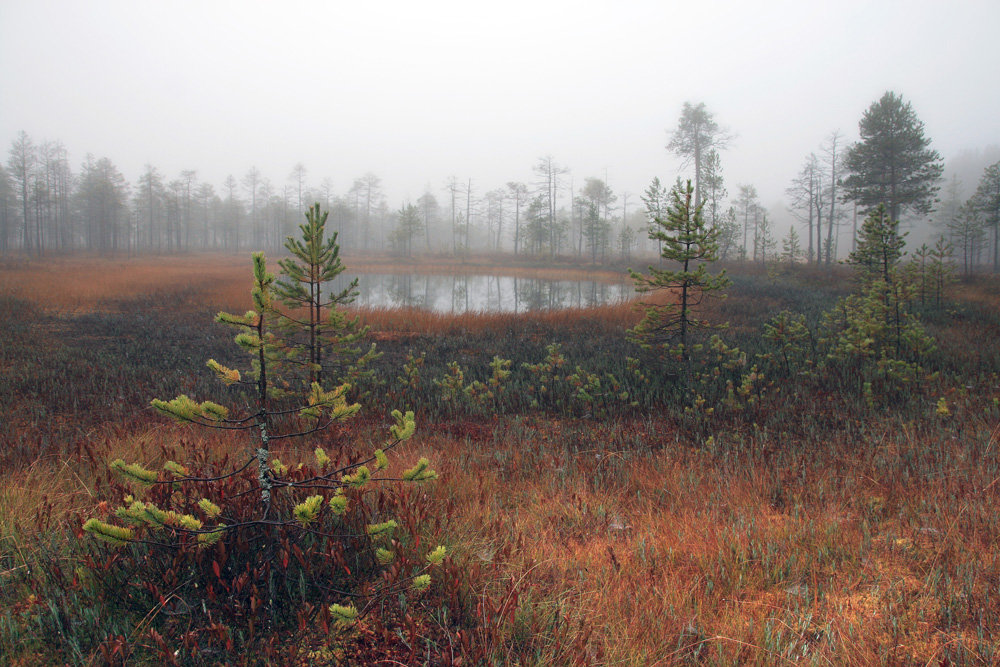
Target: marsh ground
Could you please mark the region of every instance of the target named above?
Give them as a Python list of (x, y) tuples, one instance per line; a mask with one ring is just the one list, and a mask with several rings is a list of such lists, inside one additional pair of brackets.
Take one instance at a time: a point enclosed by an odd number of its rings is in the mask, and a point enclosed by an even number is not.
[[(363, 651), (399, 662), (443, 662), (445, 654), (501, 664), (993, 664), (1000, 660), (1000, 454), (996, 428), (1000, 421), (1000, 287), (991, 279), (954, 286), (948, 304), (921, 313), (937, 344), (919, 381), (882, 395), (864, 394), (850, 375), (811, 376), (774, 360), (761, 326), (782, 309), (805, 313), (818, 337), (819, 314), (852, 289), (848, 274), (736, 270), (729, 298), (711, 306), (710, 318), (731, 323), (721, 336), (746, 354), (731, 392), (719, 387), (702, 406), (674, 388), (678, 378), (625, 341), (625, 331), (639, 316), (627, 306), (523, 315), (445, 316), (412, 311), (362, 312), (382, 355), (367, 386), (357, 387), (364, 415), (324, 436), (325, 447), (372, 442), (394, 407), (415, 409), (419, 429), (399, 457), (428, 456), (441, 478), (407, 500), (423, 507), (414, 526), (424, 540), (449, 545), (453, 580), (415, 604), (407, 631), (372, 633), (382, 653), (359, 639), (321, 637), (311, 627), (282, 640), (308, 647), (288, 660), (365, 662)], [(121, 261), (68, 259), (2, 265), (0, 283), (0, 661), (11, 664), (96, 663), (118, 660), (108, 639), (124, 636), (130, 662), (157, 662), (151, 631), (178, 627), (161, 609), (79, 623), (81, 520), (110, 501), (100, 464), (115, 456), (154, 463), (168, 450), (225, 455), (240, 443), (168, 423), (147, 408), (151, 397), (214, 396), (218, 390), (203, 361), (234, 358), (228, 332), (210, 321), (217, 310), (246, 308), (249, 282), (246, 258), (204, 256)], [(512, 375), (488, 400), (447, 396), (439, 384), (455, 361), (468, 382), (489, 380), (492, 357), (512, 360)], [(282, 452), (283, 461), (308, 455), (313, 442)], [(250, 661), (245, 652), (212, 660)], [(464, 607), (442, 615), (446, 599)]]

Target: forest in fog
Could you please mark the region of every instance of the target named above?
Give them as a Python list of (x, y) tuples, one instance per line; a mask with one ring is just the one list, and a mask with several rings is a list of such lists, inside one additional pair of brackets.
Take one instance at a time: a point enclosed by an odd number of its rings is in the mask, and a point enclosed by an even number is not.
[[(148, 163), (136, 178), (129, 180), (110, 158), (89, 155), (76, 164), (61, 140), (38, 141), (22, 131), (10, 143), (5, 166), (0, 164), (0, 253), (22, 252), (33, 255), (81, 250), (107, 255), (275, 249), (300, 225), (303, 212), (316, 201), (329, 213), (344, 250), (387, 253), (403, 256), (424, 253), (506, 252), (547, 258), (574, 257), (596, 264), (648, 255), (659, 250), (648, 234), (651, 221), (664, 212), (673, 183), (653, 177), (648, 184), (614, 190), (600, 175), (579, 174), (550, 155), (525, 168), (526, 177), (497, 184), (453, 175), (438, 187), (429, 185), (416, 200), (390, 201), (381, 176), (368, 171), (338, 192), (330, 178), (312, 173), (300, 162), (284, 174), (253, 165), (216, 185), (201, 178), (196, 167), (169, 174)], [(867, 110), (859, 125), (861, 139), (852, 141), (840, 131), (831, 131), (803, 159), (800, 172), (789, 176), (783, 202), (763, 203), (753, 183), (727, 183), (724, 159), (734, 134), (720, 125), (706, 105), (685, 103), (675, 128), (668, 129), (666, 150), (683, 161), (683, 174), (693, 179), (706, 222), (720, 231), (720, 259), (760, 262), (776, 259), (832, 265), (854, 249), (860, 215), (878, 203), (885, 203), (916, 239), (949, 243), (953, 259), (965, 275), (983, 266), (996, 270), (1000, 147), (992, 145), (965, 152), (945, 164), (908, 101), (890, 92)], [(885, 136), (903, 129), (893, 145)], [(898, 186), (887, 174), (902, 173)]]

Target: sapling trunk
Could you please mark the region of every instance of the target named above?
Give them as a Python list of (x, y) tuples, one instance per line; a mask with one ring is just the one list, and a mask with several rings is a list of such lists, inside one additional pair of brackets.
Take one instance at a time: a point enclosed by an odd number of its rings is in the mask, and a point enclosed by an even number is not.
[(266, 310), (269, 305), (269, 284), (265, 284), (268, 277), (264, 269), (262, 255), (258, 263), (257, 278), (259, 290), (256, 300), (258, 311), (255, 327), (258, 340), (258, 348), (257, 352), (259, 369), (259, 374), (257, 379), (258, 409), (256, 421), (260, 434), (260, 444), (256, 453), (258, 472), (258, 481), (261, 491), (261, 501), (266, 518), (270, 508), (272, 483), (271, 473), (268, 467), (269, 452), (270, 412), (268, 401), (267, 354), (265, 336), (265, 328)]

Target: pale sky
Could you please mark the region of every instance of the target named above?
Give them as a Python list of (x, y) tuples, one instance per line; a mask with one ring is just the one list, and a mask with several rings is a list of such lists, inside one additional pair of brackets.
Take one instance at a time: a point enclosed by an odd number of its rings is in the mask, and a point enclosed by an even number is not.
[(253, 165), (280, 188), (297, 162), (306, 165), (310, 185), (329, 176), (338, 195), (366, 171), (381, 176), (392, 208), (432, 187), (440, 199), (447, 177), (471, 178), (479, 194), (513, 180), (533, 181), (531, 166), (545, 154), (570, 168), (577, 184), (588, 176), (606, 177), (612, 188), (638, 194), (655, 175), (668, 181), (685, 174), (664, 147), (685, 101), (703, 102), (736, 137), (721, 159), (730, 195), (743, 183), (755, 184), (765, 205), (779, 201), (806, 157), (835, 129), (854, 141), (862, 112), (888, 89), (910, 101), (943, 158), (1000, 143), (1000, 4), (997, 0), (697, 1), (506, 1), (502, 2), (330, 1), (0, 0), (0, 139), (6, 148), (21, 129), (35, 140), (63, 140), (76, 170), (87, 152), (110, 158), (131, 181), (148, 161), (170, 179), (186, 168), (220, 188), (228, 173), (240, 178)]

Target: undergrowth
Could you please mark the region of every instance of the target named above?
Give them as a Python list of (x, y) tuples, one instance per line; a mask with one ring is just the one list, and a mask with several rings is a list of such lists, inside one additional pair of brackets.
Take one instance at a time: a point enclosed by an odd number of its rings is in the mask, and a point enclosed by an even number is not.
[[(576, 664), (992, 664), (1000, 660), (1000, 554), (996, 542), (1000, 504), (1000, 347), (1000, 290), (985, 278), (955, 287), (950, 302), (920, 314), (937, 347), (923, 359), (920, 381), (866, 396), (850, 376), (821, 372), (811, 348), (783, 354), (763, 328), (783, 311), (802, 315), (808, 342), (820, 337), (822, 316), (852, 289), (846, 276), (735, 274), (729, 298), (713, 306), (710, 318), (731, 323), (721, 334), (722, 383), (680, 387), (675, 373), (623, 342), (639, 314), (617, 307), (556, 315), (410, 318), (389, 313), (369, 314), (379, 351), (371, 382), (355, 388), (373, 415), (400, 404), (414, 407), (421, 429), (402, 452), (431, 456), (443, 480), (423, 490), (388, 490), (376, 500), (399, 519), (401, 544), (420, 554), (433, 544), (447, 544), (451, 556), (426, 594), (394, 599), (349, 633), (325, 619), (315, 590), (300, 589), (297, 570), (330, 567), (336, 560), (300, 563), (290, 548), (285, 574), (273, 581), (299, 602), (280, 622), (257, 615), (252, 635), (234, 636), (231, 614), (255, 611), (213, 608), (208, 589), (231, 595), (242, 568), (255, 562), (252, 547), (223, 554), (207, 550), (177, 571), (119, 571), (114, 552), (79, 538), (84, 517), (122, 501), (105, 465), (113, 457), (163, 463), (181, 449), (196, 450), (206, 471), (225, 465), (232, 447), (212, 434), (193, 436), (157, 422), (144, 405), (155, 395), (209, 396), (215, 391), (201, 366), (207, 356), (226, 364), (231, 354), (225, 331), (204, 330), (205, 313), (184, 294), (122, 300), (105, 309), (76, 314), (46, 312), (24, 296), (0, 298), (0, 394), (3, 490), (0, 494), (0, 654), (10, 664), (160, 663), (176, 651), (192, 664), (279, 662), (297, 664)], [(385, 425), (370, 416), (323, 434), (322, 446), (347, 458), (371, 448)], [(283, 461), (305, 461), (315, 443), (278, 452)], [(152, 327), (165, 333), (157, 346), (141, 334)]]

